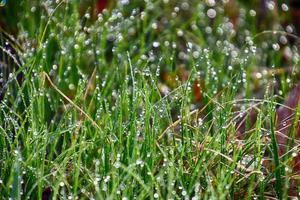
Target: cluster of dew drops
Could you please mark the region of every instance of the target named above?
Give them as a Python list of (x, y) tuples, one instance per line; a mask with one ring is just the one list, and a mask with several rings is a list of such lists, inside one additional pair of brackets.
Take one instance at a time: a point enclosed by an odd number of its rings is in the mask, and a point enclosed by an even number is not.
[[(107, 40), (113, 43), (112, 51), (120, 61), (128, 60), (128, 56), (122, 54), (118, 51), (118, 47), (129, 35), (133, 36), (137, 32), (135, 25), (137, 20), (142, 20), (146, 17), (147, 13), (138, 9), (134, 9), (129, 17), (125, 18), (120, 10), (114, 9), (111, 15), (105, 10), (97, 16), (97, 20), (94, 24), (82, 27), (79, 22), (76, 27), (68, 27), (58, 16), (53, 15), (50, 20), (50, 26), (56, 24), (60, 32), (52, 32), (39, 47), (43, 50), (42, 59), (46, 59), (46, 49), (51, 37), (60, 38), (60, 48), (57, 54), (64, 57), (67, 63), (72, 63), (74, 58), (71, 53), (74, 49), (79, 56), (81, 48), (85, 50), (86, 55), (97, 58), (104, 54), (104, 50), (95, 45), (89, 35), (101, 35), (107, 31)], [(168, 40), (161, 41), (160, 38), (156, 38), (151, 44), (151, 49), (142, 55), (138, 61), (132, 65), (134, 75), (138, 74), (147, 78), (152, 77), (160, 77), (160, 60), (175, 59), (174, 57), (164, 58), (164, 55), (156, 55), (156, 50), (164, 46), (173, 50), (178, 50), (177, 58), (182, 62), (194, 60), (197, 71), (193, 76), (191, 80), (196, 80), (201, 75), (202, 71), (207, 71), (210, 80), (214, 82), (220, 82), (224, 87), (231, 82), (223, 83), (218, 76), (220, 69), (214, 66), (210, 56), (213, 50), (212, 46), (202, 47), (192, 41), (188, 41), (184, 48), (180, 47), (176, 40), (172, 41)], [(197, 9), (199, 10), (197, 20), (191, 23), (191, 30), (195, 31), (201, 28), (204, 33), (207, 37), (208, 44), (213, 44), (221, 50), (223, 54), (230, 57), (232, 62), (227, 67), (229, 72), (234, 70), (237, 63), (246, 65), (251, 56), (256, 54), (258, 50), (252, 39), (250, 31), (244, 30), (244, 40), (248, 47), (243, 49), (232, 43), (228, 39), (222, 40), (221, 38), (233, 37), (237, 34), (228, 18), (224, 18), (215, 31), (208, 21), (214, 19), (221, 15), (225, 11), (218, 7), (215, 0), (208, 0), (203, 4), (198, 4)], [(36, 43), (29, 38), (28, 33), (22, 32), (20, 38), (26, 38), (24, 60), (29, 59), (37, 53)], [(63, 81), (68, 84), (68, 90), (74, 90), (78, 87), (68, 79), (74, 67), (73, 65), (67, 64), (64, 68), (63, 79), (56, 80), (58, 84)], [(187, 12), (192, 7), (187, 0), (172, 8), (171, 19), (175, 21), (181, 12)], [(95, 79), (101, 79), (96, 86), (97, 99), (101, 101), (101, 89), (106, 86), (109, 74), (100, 75), (98, 74)], [(48, 12), (40, 17), (43, 20), (47, 20), (47, 14), (54, 13), (55, 5), (59, 3), (48, 0), (42, 3)], [(244, 23), (246, 14), (255, 17), (257, 15), (255, 10), (251, 10), (247, 11), (241, 8), (240, 23)], [(30, 80), (34, 82), (39, 78), (40, 72), (44, 70), (44, 66), (41, 63), (37, 68), (32, 71), (33, 75)], [(287, 38), (282, 35), (279, 39), (279, 43), (270, 44), (274, 51), (280, 51), (280, 44), (287, 44)], [(79, 85), (86, 86), (88, 77), (85, 73), (79, 70)], [(55, 77), (59, 70), (59, 62), (55, 61), (50, 70), (49, 74)], [(298, 55), (295, 50), (287, 47), (284, 51), (297, 61)], [(40, 96), (45, 96), (51, 101), (50, 94), (43, 89), (39, 89), (35, 95)], [(162, 22), (155, 19), (150, 25), (153, 32), (157, 30)], [(184, 30), (178, 28), (176, 34), (176, 38), (184, 38), (186, 34)], [(109, 176), (103, 178), (103, 183), (102, 188), (104, 192), (107, 188), (107, 184), (110, 180)], [(246, 72), (242, 68), (240, 83), (246, 83)], [(275, 6), (274, 1), (268, 1), (267, 8), (272, 11)], [(152, 2), (145, 0), (148, 10), (155, 9)], [(96, 118), (100, 118), (104, 107), (100, 107), (97, 111)], [(121, 0), (119, 6), (125, 6), (129, 4), (130, 0)], [(120, 92), (115, 89), (112, 95), (116, 98), (120, 98)], [(282, 4), (281, 8), (285, 13), (290, 9), (286, 4)], [(287, 26), (285, 31), (292, 34), (294, 31), (292, 26)], [(256, 77), (261, 79), (265, 72), (256, 72)], [(180, 186), (181, 196), (187, 196), (187, 192)], [(145, 68), (135, 67), (145, 62), (148, 63)], [(216, 95), (218, 87), (212, 88), (212, 93)], [(32, 7), (30, 12), (35, 13), (38, 7)], [(97, 185), (100, 179), (96, 176), (94, 184)], [(87, 20), (91, 17), (88, 12), (84, 16)], [(199, 191), (199, 183), (195, 188), (195, 194)], [(154, 198), (158, 200), (159, 194), (154, 192)], [(143, 161), (138, 160), (136, 165), (143, 165)], [(267, 49), (268, 44), (263, 42), (262, 47)], [(163, 0), (164, 5), (170, 3), (169, 0)], [(128, 82), (132, 78), (129, 74), (126, 78)], [(189, 83), (187, 87), (191, 92), (192, 87)], [(164, 109), (158, 108), (160, 113), (164, 113)], [(115, 165), (117, 169), (120, 164), (118, 160)], [(61, 182), (59, 186), (63, 187), (65, 183)], [(140, 117), (143, 118), (144, 112), (143, 110)], [(201, 118), (198, 125), (203, 124)], [(157, 83), (154, 78), (152, 78), (153, 83)], [(124, 184), (119, 190), (124, 190)], [(138, 86), (136, 81), (133, 86)], [(64, 8), (68, 11), (68, 5)], [(221, 1), (226, 4), (227, 0)], [(241, 58), (241, 54), (246, 55)], [(143, 121), (141, 121), (141, 126), (143, 126)], [(291, 82), (288, 78), (287, 83)], [(69, 37), (65, 36), (71, 33)], [(199, 20), (203, 18), (207, 20)]]
[[(216, 45), (225, 55), (230, 57), (232, 61), (227, 67), (229, 72), (233, 70), (238, 62), (242, 67), (242, 82), (246, 82), (246, 75), (242, 64), (247, 62), (250, 56), (258, 51), (252, 39), (252, 35), (247, 29), (241, 34), (248, 46), (242, 49), (231, 42), (226, 38), (234, 37), (237, 33), (231, 21), (226, 17), (222, 17), (222, 21), (215, 30), (210, 25), (210, 21), (223, 15), (224, 9), (214, 0), (208, 0), (197, 5), (197, 19), (191, 23), (190, 27), (193, 31), (202, 30), (206, 36), (208, 46), (203, 47), (191, 41), (187, 41), (186, 48), (180, 47), (177, 41), (181, 38), (185, 38), (185, 30), (178, 28), (176, 35), (178, 39), (171, 41), (167, 40), (161, 41), (160, 37), (156, 38), (152, 43), (152, 49), (142, 55), (138, 61), (133, 64), (135, 74), (140, 72), (143, 76), (149, 76), (154, 70), (154, 77), (160, 76), (160, 68), (159, 64), (161, 59), (166, 60), (168, 59), (173, 60), (173, 56), (166, 58), (162, 55), (157, 55), (155, 51), (163, 46), (172, 50), (177, 50), (178, 54), (175, 58), (181, 62), (185, 62), (192, 59), (195, 60), (197, 72), (191, 80), (199, 78), (199, 73), (203, 72), (206, 67), (209, 79), (218, 83), (219, 82), (223, 87), (231, 82), (224, 83), (219, 77), (220, 69), (212, 65), (209, 55), (211, 51), (218, 51), (211, 45)], [(78, 85), (68, 79), (75, 66), (71, 65), (71, 61), (75, 59), (71, 53), (74, 49), (78, 51), (83, 48), (86, 55), (96, 59), (105, 53), (91, 38), (91, 35), (101, 35), (107, 31), (107, 40), (113, 43), (112, 51), (120, 61), (129, 59), (118, 51), (118, 46), (125, 40), (136, 33), (136, 21), (145, 19), (148, 13), (137, 8), (132, 10), (130, 17), (124, 17), (121, 11), (122, 7), (130, 4), (129, 0), (123, 0), (118, 2), (118, 7), (112, 11), (111, 16), (107, 10), (105, 10), (97, 16), (96, 23), (82, 27), (79, 22), (76, 27), (69, 27), (60, 17), (55, 14), (50, 18), (50, 25), (56, 25), (60, 32), (52, 32), (40, 47), (45, 50), (51, 37), (62, 38), (60, 41), (60, 48), (57, 54), (65, 59), (67, 64), (66, 66), (59, 66), (58, 59), (53, 65), (49, 73), (51, 75), (58, 74), (59, 68), (64, 67), (63, 75), (63, 79), (58, 78), (57, 83), (64, 82), (68, 85), (68, 90), (75, 90), (78, 86), (87, 84), (88, 75), (78, 69), (79, 77), (79, 81)], [(178, 18), (181, 12), (188, 12), (192, 7), (188, 1), (184, 1), (175, 5), (171, 14), (169, 25)], [(48, 0), (42, 3), (47, 12), (40, 17), (45, 20), (55, 11), (55, 6), (60, 2)], [(248, 11), (240, 7), (239, 23), (244, 25), (246, 14), (256, 18), (256, 11), (252, 9)], [(27, 51), (24, 56), (26, 59), (32, 57), (36, 52), (32, 40), (28, 39), (25, 45)], [(101, 75), (96, 76), (101, 80), (97, 82), (96, 91), (100, 91), (107, 83), (108, 74)], [(153, 31), (156, 31), (164, 21), (153, 19), (150, 25)], [(33, 69), (33, 73), (32, 80), (39, 76), (39, 71), (44, 70), (44, 66), (40, 64), (37, 69)], [(146, 8), (150, 11), (155, 9), (154, 5), (151, 1), (145, 0)], [(267, 7), (270, 11), (274, 10), (275, 5), (274, 1), (267, 1)], [(275, 51), (280, 51), (280, 46), (277, 42), (271, 45)], [(287, 47), (285, 51), (290, 57), (294, 53), (293, 49)], [(281, 9), (285, 12), (289, 11), (289, 7), (285, 4), (281, 4)], [(283, 44), (287, 43), (286, 36), (281, 36), (279, 42)], [(289, 33), (293, 32), (293, 26), (287, 26), (285, 30)], [(148, 61), (148, 65), (142, 68), (135, 66)], [(36, 13), (37, 7), (33, 6), (29, 12)], [(21, 38), (28, 38), (27, 33), (23, 31)], [(90, 19), (90, 13), (86, 13), (83, 18)], [(217, 94), (217, 88), (212, 88), (212, 94)], [(170, 0), (163, 0), (163, 4), (170, 4)], [(42, 59), (46, 59), (46, 51), (43, 51)], [(261, 78), (263, 73), (258, 72), (256, 77)], [(44, 91), (37, 91), (37, 94), (44, 95)], [(227, 0), (222, 0), (223, 5), (229, 2)], [(49, 94), (45, 94), (51, 102)], [(68, 5), (63, 9), (68, 10)], [(114, 92), (119, 95), (119, 90)], [(65, 35), (72, 33), (70, 37)], [(264, 44), (261, 46), (268, 46), (268, 44)], [(77, 52), (79, 56), (82, 53)], [(240, 55), (245, 53), (246, 56)], [(130, 79), (129, 75), (126, 79)], [(191, 85), (187, 88), (191, 89)], [(154, 79), (151, 80), (155, 83)], [(70, 17), (76, 17), (75, 15)], [(101, 98), (99, 93), (99, 99)]]

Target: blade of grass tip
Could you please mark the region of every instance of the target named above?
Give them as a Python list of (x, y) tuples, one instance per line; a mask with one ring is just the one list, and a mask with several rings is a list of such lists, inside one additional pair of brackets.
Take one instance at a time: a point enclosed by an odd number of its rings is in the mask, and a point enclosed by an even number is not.
[[(256, 167), (258, 171), (261, 171), (261, 164), (260, 164), (263, 158), (262, 157), (262, 146), (261, 137), (262, 119), (262, 115), (260, 110), (257, 117), (257, 118), (255, 130), (256, 139), (256, 146), (257, 150), (255, 150), (255, 154), (254, 154), (257, 161), (257, 165)], [(254, 188), (252, 186), (251, 188), (252, 192)], [(258, 180), (262, 178), (260, 177), (259, 177), (255, 180), (259, 179)], [(262, 181), (258, 183), (261, 184), (264, 182)], [(250, 195), (250, 192), (249, 193)]]
[(133, 67), (131, 61), (129, 52), (127, 51), (128, 62), (129, 64), (131, 76), (132, 82), (132, 96), (134, 100), (135, 97), (135, 80), (134, 76)]
[(19, 160), (20, 158), (19, 151), (18, 151), (15, 162), (14, 163), (12, 174), (12, 183), (11, 194), (11, 198), (14, 200), (20, 200), (21, 198), (21, 172)]
[(49, 18), (46, 24), (42, 33), (40, 34), (43, 34), (39, 37), (39, 41), (38, 46), (42, 46), (43, 42), (44, 39), (49, 25), (53, 16), (54, 16), (54, 14), (57, 10), (65, 1), (66, 0), (62, 0), (62, 1), (57, 4), (57, 5), (50, 14)]
[(270, 125), (271, 139), (272, 151), (274, 160), (275, 170), (275, 185), (276, 193), (279, 199), (282, 199), (282, 184), (281, 173), (281, 169), (279, 159), (278, 147), (277, 145), (275, 133), (275, 109), (273, 104), (271, 104), (269, 108), (270, 118)]
[(296, 138), (298, 133), (297, 133), (299, 121), (300, 113), (300, 105), (299, 103), (295, 110), (293, 116), (294, 114), (292, 121), (288, 122), (291, 123), (288, 133), (288, 137), (291, 138), (287, 141), (286, 152), (289, 152), (292, 148), (293, 150), (293, 148), (295, 144), (295, 138)]

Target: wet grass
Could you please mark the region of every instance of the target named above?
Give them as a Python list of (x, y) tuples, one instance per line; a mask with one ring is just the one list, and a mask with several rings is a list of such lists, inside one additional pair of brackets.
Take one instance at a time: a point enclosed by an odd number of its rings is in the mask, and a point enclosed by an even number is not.
[[(10, 1), (1, 13), (3, 17), (16, 16), (12, 21), (7, 20), (7, 30), (13, 32), (17, 26), (17, 38), (22, 47), (18, 53), (24, 63), (18, 70), (13, 71), (13, 64), (8, 68), (12, 73), (5, 87), (5, 95), (0, 109), (0, 199), (40, 199), (44, 198), (63, 199), (194, 199), (287, 198), (293, 169), (292, 154), (298, 153), (298, 149), (289, 145), (285, 160), (279, 156), (276, 138), (276, 107), (280, 106), (298, 77), (297, 64), (299, 60), (297, 44), (292, 42), (281, 23), (280, 17), (274, 18), (272, 27), (262, 33), (257, 26), (257, 15), (251, 6), (239, 2), (228, 9), (225, 4), (210, 5), (200, 1), (159, 1), (134, 2), (127, 5), (117, 4), (115, 9), (107, 10), (98, 15), (89, 10), (88, 2), (64, 1), (25, 1), (19, 4)], [(251, 123), (251, 110), (257, 110), (256, 124)], [(23, 80), (21, 84), (16, 80), (19, 73), (23, 73)], [(236, 11), (238, 15), (230, 14), (230, 10)], [(275, 11), (269, 10), (268, 14), (273, 15)], [(234, 20), (239, 20), (239, 24), (234, 24)], [(288, 59), (283, 59), (288, 53)]]

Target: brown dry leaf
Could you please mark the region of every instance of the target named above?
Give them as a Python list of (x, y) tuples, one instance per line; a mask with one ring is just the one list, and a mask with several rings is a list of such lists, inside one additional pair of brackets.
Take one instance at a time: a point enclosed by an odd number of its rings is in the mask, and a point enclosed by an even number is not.
[(238, 24), (239, 17), (240, 13), (239, 8), (235, 0), (230, 0), (225, 4), (224, 8), (225, 12), (225, 15), (229, 17), (230, 20), (234, 26), (235, 30), (237, 28)]
[[(279, 107), (276, 113), (277, 115), (277, 126), (276, 128), (278, 133), (277, 135), (277, 139), (279, 146), (279, 151), (280, 155), (284, 154), (285, 150), (285, 146), (287, 145), (287, 138), (291, 127), (293, 126), (294, 120), (295, 111), (300, 101), (300, 82), (298, 82), (298, 83), (295, 87), (290, 93), (284, 103), (284, 106)], [(299, 126), (298, 124), (298, 129), (296, 134), (296, 138), (300, 136), (300, 131)]]
[[(277, 124), (276, 128), (277, 134), (276, 133), (277, 140), (279, 147), (279, 155), (281, 156), (285, 154), (286, 152), (286, 145), (287, 147), (289, 141), (290, 133), (291, 128), (293, 128), (295, 120), (294, 118), (295, 116), (295, 112), (299, 103), (300, 103), (300, 80), (295, 87), (290, 93), (284, 103), (284, 106), (279, 107), (279, 108), (276, 113), (277, 117)], [(293, 173), (297, 175), (300, 171), (300, 155), (298, 154), (293, 158), (292, 165)], [(290, 187), (289, 194), (293, 196), (297, 195), (298, 186), (297, 181), (296, 179), (292, 179), (290, 183)], [(294, 134), (296, 138), (295, 139), (300, 137), (300, 124), (298, 121), (298, 123), (295, 128), (296, 128), (296, 132), (290, 134)]]
[(108, 5), (108, 1), (106, 0), (97, 0), (96, 7), (98, 13), (101, 13)]
[(203, 98), (203, 94), (204, 86), (205, 85), (203, 80), (195, 80), (193, 84), (193, 88), (194, 102), (201, 102)]

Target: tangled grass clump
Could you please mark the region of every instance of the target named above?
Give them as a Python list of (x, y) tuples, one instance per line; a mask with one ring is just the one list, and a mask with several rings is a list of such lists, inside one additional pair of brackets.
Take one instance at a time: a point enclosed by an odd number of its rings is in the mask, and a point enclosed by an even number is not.
[(2, 38), (0, 58), (1, 92), (2, 96), (0, 110), (0, 196), (4, 199), (192, 199), (266, 198), (283, 199), (298, 195), (299, 125), (298, 86), (292, 90), (299, 77), (299, 54), (296, 28), (289, 19), (288, 4), (267, 1), (266, 10), (261, 10), (256, 1), (198, 1), (194, 0), (110, 1), (106, 9), (99, 9), (99, 1), (23, 1), (15, 4), (10, 1), (0, 11), (0, 23), (16, 40), (7, 34)]

